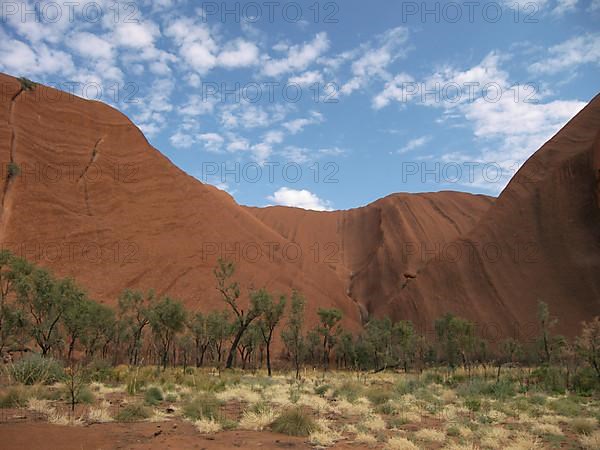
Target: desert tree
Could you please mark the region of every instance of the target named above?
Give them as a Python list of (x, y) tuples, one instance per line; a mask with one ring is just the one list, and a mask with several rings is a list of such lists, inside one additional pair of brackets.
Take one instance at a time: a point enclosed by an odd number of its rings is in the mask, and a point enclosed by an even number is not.
[(103, 359), (107, 356), (108, 348), (110, 344), (118, 340), (120, 328), (113, 309), (105, 305), (91, 301), (87, 305), (87, 313), (88, 319), (86, 328), (82, 334), (80, 339), (87, 359), (93, 359), (99, 350)]
[(206, 322), (209, 338), (209, 347), (213, 355), (213, 360), (216, 360), (218, 366), (221, 367), (221, 363), (223, 356), (225, 343), (230, 338), (233, 333), (233, 326), (230, 320), (230, 314), (226, 311), (211, 311), (206, 318)]
[(454, 369), (460, 360), (466, 369), (470, 370), (470, 355), (474, 350), (476, 342), (474, 324), (468, 320), (460, 318), (449, 313), (436, 320), (435, 325), (435, 329), (440, 347), (448, 365), (449, 369)]
[(337, 337), (342, 331), (339, 323), (342, 319), (342, 313), (340, 310), (333, 308), (331, 309), (319, 308), (317, 312), (320, 322), (318, 328), (318, 332), (322, 339), (323, 361), (324, 371), (328, 370), (331, 351), (335, 345)]
[(497, 359), (497, 367), (496, 380), (497, 384), (500, 381), (501, 369), (504, 364), (513, 364), (520, 351), (521, 351), (521, 347), (518, 341), (512, 338), (505, 338), (501, 343), (499, 347), (499, 353)]
[(393, 324), (391, 332), (392, 336), (392, 350), (396, 366), (402, 366), (405, 372), (408, 372), (409, 364), (414, 360), (415, 354), (415, 342), (416, 336), (412, 321), (403, 320)]
[(270, 349), (275, 329), (283, 316), (286, 303), (286, 297), (282, 295), (276, 303), (272, 296), (265, 291), (262, 306), (262, 315), (258, 323), (258, 329), (265, 345), (266, 353), (266, 360), (268, 375), (270, 377), (272, 376), (271, 359)]
[(286, 328), (281, 332), (281, 337), (294, 365), (296, 375), (296, 379), (300, 379), (300, 369), (306, 353), (306, 342), (302, 331), (304, 324), (305, 301), (301, 294), (295, 290), (292, 292), (290, 310)]
[(261, 346), (263, 339), (258, 323), (254, 324), (251, 324), (243, 335), (238, 346), (238, 352), (242, 361), (242, 369), (245, 370), (257, 348)]
[(64, 384), (69, 397), (69, 403), (71, 407), (71, 413), (75, 412), (75, 406), (78, 402), (81, 396), (81, 394), (87, 383), (89, 378), (87, 367), (80, 363), (74, 363), (71, 361), (69, 366), (65, 368)]
[(188, 327), (192, 335), (194, 342), (195, 359), (196, 367), (202, 367), (206, 353), (210, 346), (211, 342), (211, 337), (209, 333), (208, 321), (207, 316), (200, 312), (196, 312), (190, 319), (188, 323)]
[(354, 338), (351, 332), (347, 331), (343, 331), (340, 335), (336, 348), (336, 358), (338, 367), (348, 368), (349, 367), (356, 368), (357, 362), (356, 351), (355, 347)]
[(589, 322), (583, 322), (581, 333), (577, 340), (577, 351), (595, 371), (598, 378), (600, 379), (600, 317), (596, 316)]
[(47, 355), (53, 347), (60, 343), (59, 323), (64, 313), (69, 300), (80, 295), (80, 290), (71, 279), (60, 280), (56, 281), (48, 271), (38, 268), (34, 268), (29, 275), (19, 279), (16, 285), (17, 300), (29, 317), (29, 332), (40, 349), (43, 356)]
[(541, 348), (542, 362), (548, 365), (550, 365), (554, 357), (558, 357), (562, 348), (566, 343), (565, 337), (558, 335), (553, 335), (552, 331), (556, 326), (558, 322), (556, 318), (551, 316), (547, 303), (538, 300), (537, 313), (538, 324), (540, 329), (539, 344)]
[(136, 366), (139, 362), (139, 355), (142, 344), (144, 330), (150, 323), (150, 312), (154, 306), (156, 301), (154, 292), (151, 290), (145, 294), (139, 291), (126, 289), (120, 296), (118, 300), (120, 318), (126, 325), (131, 330), (130, 334), (131, 340), (129, 347), (129, 363)]
[(18, 308), (10, 301), (15, 292), (15, 285), (19, 279), (29, 274), (33, 268), (26, 260), (16, 257), (8, 250), (0, 250), (0, 355), (8, 344), (12, 343), (24, 328), (26, 324), (25, 317), (22, 311)]
[(217, 266), (214, 271), (214, 273), (217, 283), (217, 289), (220, 293), (224, 302), (230, 307), (234, 314), (235, 328), (234, 337), (228, 355), (226, 363), (226, 369), (232, 368), (235, 355), (239, 343), (244, 333), (250, 324), (260, 316), (262, 312), (262, 304), (267, 294), (265, 290), (261, 289), (250, 293), (248, 310), (246, 311), (239, 305), (240, 289), (239, 285), (233, 278), (235, 271), (235, 267), (232, 262), (219, 259)]
[(163, 370), (167, 368), (168, 358), (175, 336), (184, 329), (186, 317), (186, 311), (181, 303), (168, 297), (162, 297), (152, 308), (149, 312), (149, 318), (151, 327), (156, 340), (161, 363)]
[(96, 319), (93, 314), (93, 306), (95, 303), (87, 299), (82, 290), (77, 295), (73, 295), (68, 301), (65, 301), (65, 310), (61, 321), (67, 336), (68, 342), (68, 348), (67, 359), (71, 362), (77, 341), (93, 322)]

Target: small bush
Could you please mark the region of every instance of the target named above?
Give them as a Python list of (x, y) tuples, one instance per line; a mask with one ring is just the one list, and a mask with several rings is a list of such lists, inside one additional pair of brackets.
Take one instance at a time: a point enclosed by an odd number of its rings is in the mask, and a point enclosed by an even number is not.
[(94, 395), (88, 387), (83, 386), (76, 394), (75, 402), (81, 404), (93, 404), (95, 399)]
[(370, 402), (374, 405), (382, 405), (388, 402), (392, 397), (390, 391), (374, 386), (368, 390), (366, 395)]
[(295, 436), (307, 436), (318, 428), (313, 419), (305, 412), (300, 408), (293, 408), (284, 411), (279, 415), (271, 425), (271, 429), (275, 432)]
[(27, 406), (29, 397), (25, 389), (21, 387), (13, 387), (8, 390), (3, 396), (0, 396), (0, 408), (19, 408)]
[(532, 373), (532, 381), (540, 388), (547, 392), (563, 394), (565, 393), (565, 378), (561, 370), (555, 367), (546, 366), (535, 369)]
[(38, 84), (24, 77), (19, 77), (18, 80), (20, 82), (22, 90), (30, 91), (34, 90), (37, 85)]
[(10, 162), (7, 167), (7, 175), (9, 179), (17, 176), (20, 175), (21, 171), (20, 166), (14, 162)]
[(596, 426), (596, 420), (588, 418), (576, 418), (571, 421), (571, 426), (576, 433), (581, 434), (591, 434), (594, 430)]
[(595, 391), (599, 390), (600, 388), (598, 377), (594, 370), (590, 367), (586, 367), (576, 372), (572, 380), (573, 385), (573, 389), (580, 395), (591, 395)]
[(326, 384), (321, 384), (323, 385), (316, 386), (314, 389), (315, 394), (320, 396), (323, 397), (330, 387), (330, 386)]
[(343, 398), (351, 402), (355, 401), (362, 393), (364, 388), (361, 384), (355, 382), (351, 382), (347, 381), (338, 387), (334, 390), (333, 395), (336, 398)]
[(133, 422), (147, 419), (151, 417), (151, 411), (143, 405), (139, 404), (130, 404), (120, 410), (116, 417), (116, 420), (122, 422)]
[(160, 388), (154, 386), (147, 389), (144, 395), (144, 399), (146, 404), (154, 406), (159, 404), (163, 399), (163, 394)]
[(183, 415), (188, 418), (196, 421), (202, 419), (211, 419), (215, 420), (218, 419), (221, 403), (213, 393), (200, 393), (192, 399), (184, 404), (183, 409)]
[(579, 405), (574, 401), (568, 398), (561, 398), (551, 402), (549, 406), (553, 410), (558, 414), (563, 416), (574, 417), (578, 415), (581, 409)]
[(9, 367), (9, 374), (14, 381), (25, 385), (42, 384), (51, 384), (58, 381), (63, 378), (64, 372), (62, 367), (59, 362), (50, 357), (43, 357), (37, 354), (32, 354), (20, 360)]
[(481, 401), (476, 398), (473, 397), (465, 399), (464, 403), (466, 408), (470, 410), (472, 412), (478, 412), (481, 408)]
[(401, 380), (396, 384), (395, 388), (396, 392), (401, 395), (410, 394), (412, 394), (419, 386), (420, 388), (420, 384), (414, 380)]

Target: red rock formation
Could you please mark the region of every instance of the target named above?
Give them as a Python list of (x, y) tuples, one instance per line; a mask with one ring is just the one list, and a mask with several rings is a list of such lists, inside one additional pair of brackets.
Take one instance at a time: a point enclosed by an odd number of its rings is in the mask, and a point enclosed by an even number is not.
[[(296, 288), (307, 296), (309, 323), (315, 320), (317, 307), (337, 307), (345, 313), (347, 325), (355, 330), (369, 316), (410, 319), (428, 328), (439, 315), (450, 312), (466, 316), (504, 335), (518, 330), (520, 338), (528, 335), (538, 299), (549, 302), (552, 313), (560, 317), (560, 330), (571, 335), (579, 329), (579, 322), (600, 312), (600, 98), (591, 103), (527, 162), (496, 201), (488, 197), (452, 192), (421, 194), (394, 194), (367, 206), (346, 211), (318, 212), (283, 207), (249, 208), (238, 206), (230, 196), (185, 174), (148, 143), (140, 131), (122, 114), (104, 104), (81, 99), (39, 85), (34, 91), (23, 91), (16, 79), (0, 74), (0, 162), (4, 170), (0, 234), (0, 243), (62, 276), (74, 276), (96, 299), (113, 305), (123, 288), (152, 289), (181, 299), (191, 308), (210, 309), (223, 307), (216, 292), (212, 270), (219, 255), (238, 261), (240, 283), (247, 287), (267, 287), (282, 294)], [(22, 173), (8, 177), (10, 162), (18, 165)]]

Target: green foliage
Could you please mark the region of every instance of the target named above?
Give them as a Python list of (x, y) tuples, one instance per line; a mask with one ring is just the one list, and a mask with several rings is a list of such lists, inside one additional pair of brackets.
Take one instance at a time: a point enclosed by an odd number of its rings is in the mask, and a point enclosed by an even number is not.
[(9, 374), (13, 381), (26, 385), (41, 384), (51, 384), (60, 380), (64, 377), (64, 373), (62, 365), (54, 359), (49, 357), (44, 358), (38, 354), (32, 354), (10, 365), (8, 370)]
[(151, 417), (151, 410), (143, 405), (138, 403), (133, 403), (121, 408), (116, 417), (116, 420), (120, 422), (134, 422), (143, 420), (147, 419)]
[(282, 339), (293, 363), (296, 373), (296, 379), (300, 379), (300, 368), (306, 355), (306, 343), (302, 331), (304, 320), (305, 299), (294, 289), (291, 299), (291, 310), (288, 318), (288, 322), (286, 327), (281, 334)]
[(558, 414), (569, 417), (575, 417), (580, 413), (581, 409), (580, 405), (576, 402), (568, 397), (563, 397), (549, 402), (549, 407)]
[(17, 163), (13, 162), (10, 162), (7, 167), (7, 175), (9, 179), (13, 178), (19, 175), (20, 175), (21, 171), (20, 167)]
[(271, 425), (271, 429), (275, 432), (295, 436), (308, 436), (313, 431), (317, 429), (317, 426), (311, 416), (300, 408), (292, 408), (284, 411), (279, 415)]
[(596, 392), (600, 389), (600, 379), (597, 374), (595, 370), (591, 367), (583, 367), (574, 374), (572, 381), (572, 386), (575, 392), (581, 395), (591, 395)]
[(481, 400), (475, 397), (469, 397), (471, 398), (466, 398), (464, 401), (465, 407), (471, 411), (472, 412), (476, 412), (480, 411), (482, 405)]
[(197, 395), (193, 398), (185, 403), (183, 407), (183, 416), (192, 420), (207, 419), (218, 420), (220, 416), (220, 411), (221, 403), (213, 393), (204, 392)]
[(23, 387), (18, 386), (9, 388), (5, 394), (0, 397), (0, 408), (21, 408), (27, 406), (28, 401), (30, 396), (28, 392)]
[(169, 354), (175, 335), (183, 330), (186, 318), (186, 311), (181, 303), (168, 297), (164, 297), (149, 311), (149, 318), (153, 333), (157, 340), (162, 362), (163, 369), (166, 369)]
[(144, 400), (146, 404), (153, 406), (158, 405), (164, 398), (161, 389), (155, 386), (152, 386), (145, 391), (144, 396)]
[(336, 398), (343, 398), (351, 402), (355, 401), (358, 397), (362, 395), (364, 391), (364, 387), (362, 384), (352, 381), (346, 381), (335, 389), (333, 392), (333, 396)]
[(366, 396), (373, 405), (381, 405), (386, 403), (392, 398), (392, 394), (389, 389), (387, 389), (381, 386), (374, 386), (367, 389)]
[(38, 84), (24, 77), (19, 77), (18, 80), (20, 83), (22, 89), (26, 91), (33, 91), (36, 87), (37, 85)]
[(571, 420), (570, 424), (574, 431), (579, 434), (586, 434), (586, 435), (590, 434), (594, 431), (596, 427), (596, 423), (595, 419), (591, 419), (587, 418), (578, 417)]
[(557, 393), (561, 394), (565, 393), (566, 386), (565, 381), (565, 377), (559, 368), (552, 366), (542, 366), (534, 370), (531, 377), (533, 382), (541, 389), (547, 392)]

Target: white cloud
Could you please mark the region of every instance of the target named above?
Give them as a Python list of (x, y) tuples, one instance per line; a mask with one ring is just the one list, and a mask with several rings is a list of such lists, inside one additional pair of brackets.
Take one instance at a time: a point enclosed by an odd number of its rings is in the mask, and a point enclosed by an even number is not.
[(302, 118), (296, 119), (283, 123), (282, 126), (292, 134), (296, 134), (302, 131), (306, 126), (321, 123), (323, 120), (323, 115), (316, 111), (312, 111), (309, 118)]
[(398, 153), (406, 153), (416, 149), (422, 147), (431, 141), (431, 136), (421, 136), (421, 137), (409, 140), (405, 146), (398, 150)]
[(394, 100), (402, 104), (408, 102), (408, 96), (406, 93), (406, 87), (408, 83), (414, 83), (413, 77), (405, 73), (400, 73), (391, 80), (385, 83), (382, 91), (373, 98), (372, 104), (375, 109), (381, 109), (388, 105), (393, 100)]
[(301, 208), (309, 210), (326, 211), (332, 210), (330, 202), (322, 199), (308, 190), (303, 189), (299, 190), (292, 189), (285, 187), (283, 187), (274, 192), (274, 194), (267, 197), (268, 200), (278, 205)]
[(142, 49), (154, 46), (154, 39), (161, 34), (157, 26), (151, 22), (141, 22), (139, 23), (120, 21), (115, 24), (114, 35), (116, 43), (124, 47), (128, 47), (138, 49)]
[(169, 138), (170, 141), (173, 146), (179, 148), (189, 148), (196, 142), (192, 135), (187, 134), (180, 130), (179, 130)]
[(316, 83), (323, 83), (323, 78), (322, 74), (318, 71), (308, 71), (296, 76), (290, 77), (288, 81), (291, 84), (296, 84), (302, 87), (310, 86)]
[(368, 44), (362, 47), (360, 56), (353, 62), (351, 68), (352, 78), (341, 87), (341, 93), (347, 95), (363, 87), (377, 77), (388, 81), (391, 77), (387, 70), (390, 64), (406, 54), (406, 50), (405, 45), (408, 39), (408, 32), (406, 28), (402, 27), (397, 27), (389, 30), (377, 37), (377, 45)]
[(166, 28), (165, 35), (173, 39), (178, 47), (181, 56), (187, 64), (199, 73), (203, 74), (214, 68), (217, 63), (217, 59), (216, 54), (218, 50), (217, 44), (213, 38), (207, 25), (203, 23), (198, 23), (188, 18), (181, 18), (170, 23)]
[(561, 16), (567, 13), (575, 10), (578, 2), (578, 0), (557, 0), (556, 5), (552, 11), (552, 14), (559, 16)]
[(596, 33), (574, 37), (562, 43), (549, 48), (548, 55), (545, 59), (533, 63), (529, 68), (531, 72), (538, 73), (554, 74), (563, 71), (575, 71), (580, 65), (587, 64), (593, 64), (600, 65), (600, 34)]
[(75, 32), (68, 37), (67, 45), (78, 53), (80, 56), (92, 59), (109, 59), (113, 57), (113, 49), (111, 43), (103, 38), (88, 32)]
[(228, 44), (218, 56), (218, 64), (226, 68), (235, 68), (252, 66), (258, 63), (259, 52), (258, 48), (254, 43), (238, 39)]
[(40, 44), (34, 49), (27, 44), (21, 41), (13, 39), (3, 39), (0, 42), (0, 67), (7, 72), (13, 73), (19, 75), (43, 75), (60, 74), (68, 76), (74, 72), (75, 67), (70, 55), (62, 51), (52, 49), (44, 44)]
[(203, 134), (199, 134), (198, 138), (204, 145), (206, 150), (216, 152), (220, 150), (224, 142), (224, 138), (220, 135), (216, 133), (207, 133)]
[(328, 50), (330, 44), (326, 32), (319, 32), (312, 41), (300, 45), (296, 45), (289, 47), (285, 58), (277, 59), (272, 59), (266, 58), (263, 62), (263, 73), (268, 76), (272, 77), (276, 77), (286, 73), (297, 71), (303, 71), (319, 58), (324, 52)]

